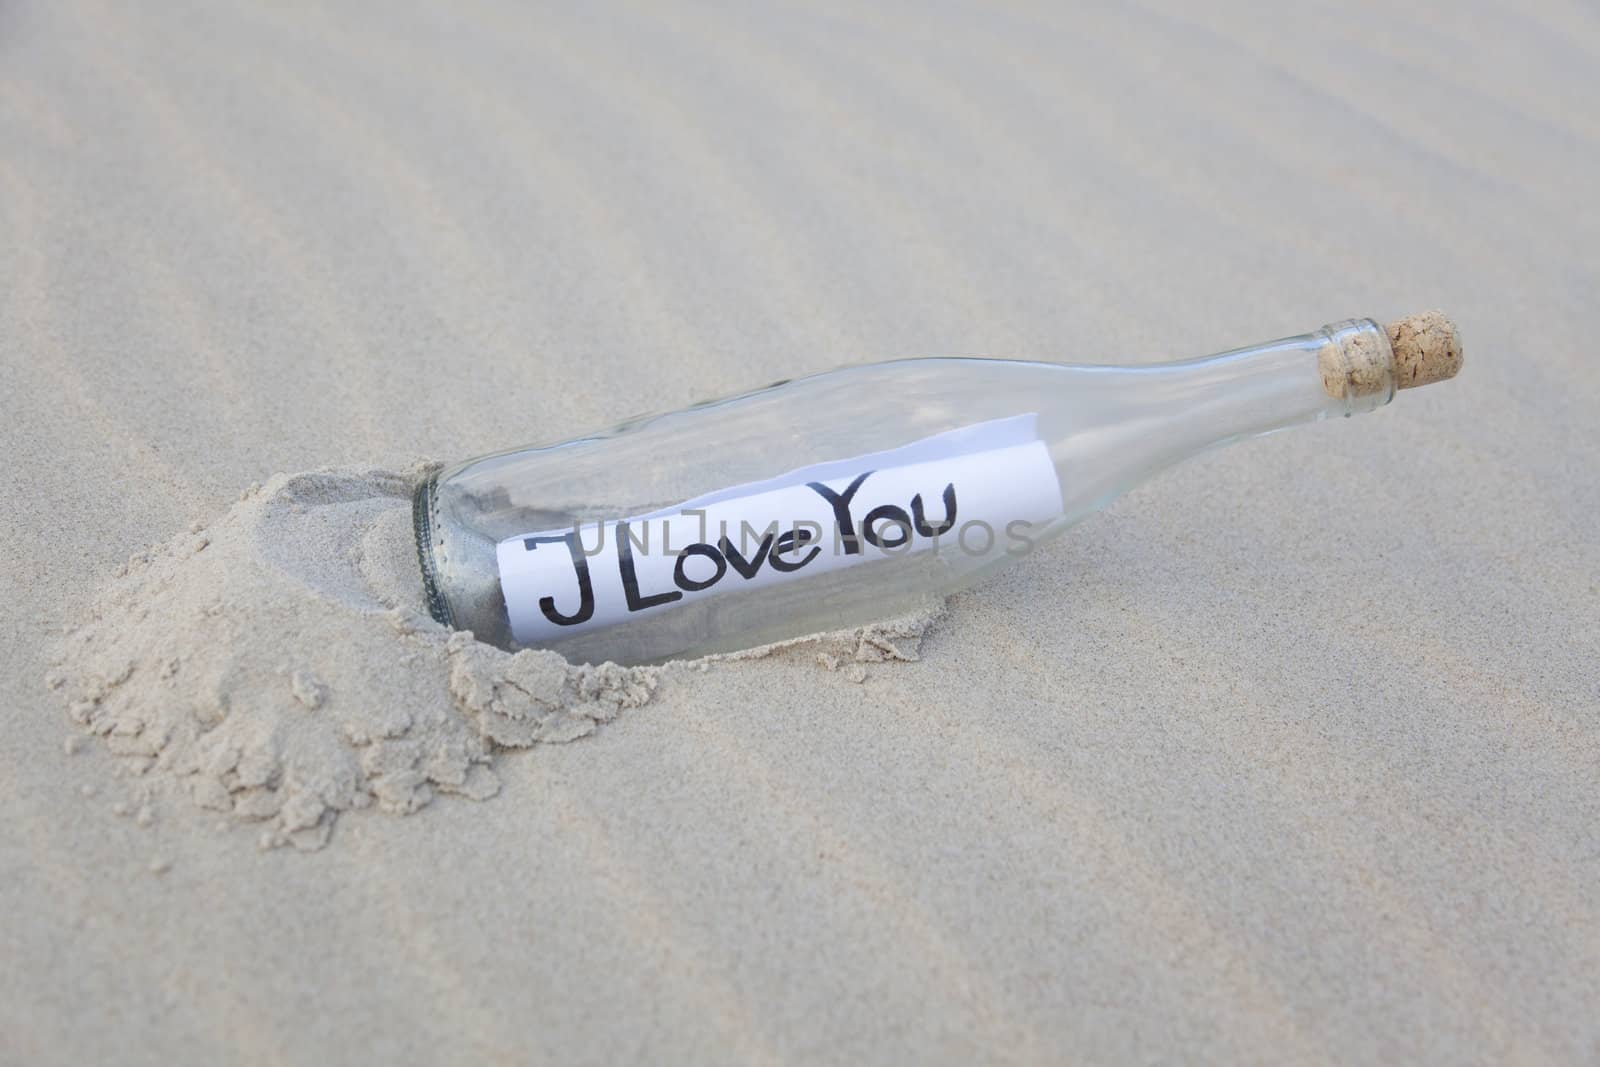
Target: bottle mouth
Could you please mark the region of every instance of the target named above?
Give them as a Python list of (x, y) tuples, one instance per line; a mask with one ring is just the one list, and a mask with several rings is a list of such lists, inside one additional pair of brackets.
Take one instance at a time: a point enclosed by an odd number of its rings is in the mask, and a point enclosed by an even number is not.
[(1348, 320), (1326, 326), (1319, 333), (1327, 341), (1319, 354), (1318, 367), (1324, 391), (1335, 400), (1343, 400), (1359, 411), (1388, 402), (1396, 391), (1447, 380), (1458, 374), (1463, 362), (1462, 342), (1455, 324), (1440, 311), (1429, 311), (1380, 326), (1371, 319)]
[(436, 545), (434, 508), (438, 475), (437, 470), (421, 481), (413, 493), (412, 506), (414, 535), (426, 600), (430, 614), (436, 621), (450, 629), (455, 629), (454, 620), (447, 601), (440, 590), (440, 583), (435, 556)]
[(1351, 319), (1327, 325), (1318, 333), (1324, 340), (1317, 359), (1318, 372), (1324, 392), (1332, 399), (1344, 402), (1346, 415), (1369, 411), (1388, 403), (1396, 391), (1391, 347), (1387, 334), (1372, 319)]

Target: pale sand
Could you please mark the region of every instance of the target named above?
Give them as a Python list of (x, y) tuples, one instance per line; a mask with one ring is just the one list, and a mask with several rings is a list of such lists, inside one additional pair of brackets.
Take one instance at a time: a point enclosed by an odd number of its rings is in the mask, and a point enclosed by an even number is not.
[[(0, 8), (0, 426), (7, 448), (0, 599), (0, 1060), (25, 1062), (616, 1061), (1591, 1060), (1600, 1055), (1600, 370), (1592, 349), (1600, 161), (1600, 20), (1575, 4), (1328, 7), (1313, 14), (1169, 3), (1090, 10), (707, 8), (562, 17), (474, 4), (463, 21), (376, 5), (342, 14), (205, 5), (156, 11), (30, 0)], [(955, 600), (911, 663), (825, 671), (809, 651), (679, 669), (589, 738), (493, 756), (500, 792), (484, 803), (444, 796), (404, 819), (350, 810), (320, 852), (260, 848), (257, 834), (176, 798), (79, 733), (45, 680), (64, 631), (90, 620), (128, 558), (215, 526), (251, 482), (327, 466), (394, 469), (583, 430), (853, 359), (941, 353), (1103, 360), (1193, 355), (1365, 313), (1383, 319), (1435, 305), (1455, 315), (1467, 342), (1467, 370), (1356, 423), (1318, 426), (1213, 454), (1140, 489), (1011, 573)], [(342, 690), (288, 661), (283, 692), (335, 711)], [(262, 664), (286, 636), (262, 623)]]
[(127, 780), (133, 798), (116, 802), (148, 826), (158, 805), (191, 803), (257, 829), (260, 847), (325, 848), (341, 814), (367, 808), (408, 816), (442, 793), (486, 801), (500, 791), (494, 755), (537, 745), (575, 741), (647, 702), (663, 680), (736, 660), (777, 656), (804, 660), (865, 682), (868, 662), (912, 661), (939, 609), (718, 658), (681, 661), (650, 668), (568, 662), (551, 650), (523, 649), (514, 655), (442, 626), (428, 616), (413, 531), (411, 496), (424, 470), (330, 470), (278, 476), (246, 490), (222, 518), (189, 530), (120, 566), (81, 624), (69, 628), (52, 651), (45, 685), (59, 693), (71, 720), (118, 758), (112, 773)]

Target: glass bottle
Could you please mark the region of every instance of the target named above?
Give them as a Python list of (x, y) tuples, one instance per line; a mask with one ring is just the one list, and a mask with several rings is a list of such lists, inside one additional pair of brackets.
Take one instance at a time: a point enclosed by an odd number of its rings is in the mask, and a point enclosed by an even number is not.
[(430, 609), (438, 620), (502, 648), (547, 647), (579, 662), (641, 663), (739, 649), (896, 615), (1008, 564), (1165, 467), (1213, 447), (1305, 422), (1375, 410), (1404, 388), (1452, 377), (1461, 364), (1460, 341), (1450, 321), (1436, 311), (1381, 327), (1367, 319), (1340, 322), (1308, 334), (1184, 362), (1129, 367), (966, 358), (912, 359), (843, 368), (666, 414), (640, 418), (592, 436), (473, 459), (437, 473), (420, 484), (413, 503), (418, 549)]

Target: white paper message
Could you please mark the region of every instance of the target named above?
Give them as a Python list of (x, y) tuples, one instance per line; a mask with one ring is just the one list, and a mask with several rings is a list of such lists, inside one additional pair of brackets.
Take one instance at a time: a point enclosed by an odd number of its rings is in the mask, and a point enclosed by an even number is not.
[(931, 550), (987, 558), (1028, 544), (1028, 531), (1062, 514), (1060, 487), (1046, 447), (1038, 438), (1031, 414), (961, 428), (887, 451), (801, 468), (771, 479), (717, 490), (663, 511), (511, 537), (497, 545), (498, 566), (513, 636), (520, 644), (534, 646), (737, 590), (756, 589), (865, 563)]

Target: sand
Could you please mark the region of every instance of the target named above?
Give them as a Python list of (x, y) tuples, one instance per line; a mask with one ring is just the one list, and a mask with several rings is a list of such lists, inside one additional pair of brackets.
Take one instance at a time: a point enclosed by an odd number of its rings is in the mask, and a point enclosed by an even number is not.
[[(1591, 357), (1600, 131), (1600, 22), (1574, 5), (1253, 8), (920, 6), (534, 10), (483, 2), (459, 16), (375, 4), (325, 11), (223, 3), (148, 9), (25, 0), (0, 10), (0, 425), (6, 447), (0, 576), (0, 1060), (24, 1062), (534, 1062), (1589, 1061), (1600, 1055), (1600, 478), (1600, 369)], [(1174, 469), (929, 620), (798, 648), (600, 681), (547, 659), (476, 661), (460, 683), (450, 637), (413, 625), (390, 494), (325, 504), (329, 487), (595, 427), (854, 360), (940, 353), (1130, 362), (1196, 355), (1366, 314), (1382, 321), (1429, 306), (1452, 313), (1470, 356), (1458, 380), (1404, 393), (1381, 412), (1252, 441)], [(255, 731), (211, 762), (186, 732), (205, 693), (246, 694)], [(197, 642), (198, 612), (214, 604), (221, 643)]]
[(264, 826), (258, 841), (316, 851), (326, 845), (339, 813), (372, 806), (401, 815), (416, 812), (441, 791), (484, 801), (500, 789), (491, 765), (492, 750), (574, 740), (647, 701), (656, 684), (655, 674), (611, 665), (571, 665), (550, 651), (525, 650), (513, 656), (446, 630), (418, 609), (420, 578), (410, 537), (410, 478), (389, 471), (331, 471), (279, 476), (250, 491), (214, 526), (197, 525), (156, 552), (134, 556), (95, 606), (91, 620), (66, 634), (46, 684), (61, 691), (71, 720), (105, 741), (125, 776), (140, 779), (141, 805), (185, 795), (200, 807)]
[(501, 789), (492, 767), (495, 753), (587, 737), (622, 713), (646, 704), (663, 676), (705, 670), (716, 664), (779, 656), (805, 660), (865, 682), (867, 662), (914, 661), (922, 635), (943, 608), (719, 657), (676, 662), (657, 669), (569, 662), (550, 650), (526, 649), (511, 654), (439, 625), (427, 613), (412, 524), (411, 497), (428, 465), (412, 471), (332, 470), (279, 475), (248, 489), (217, 523), (197, 524), (157, 550), (131, 556), (93, 607), (89, 621), (69, 629), (53, 654), (45, 685), (60, 693), (70, 719), (118, 758), (113, 773), (134, 781), (140, 825), (152, 823), (155, 803), (184, 799), (238, 822), (260, 825), (260, 847), (324, 848), (341, 813), (368, 808), (409, 816), (443, 792), (486, 801)]

